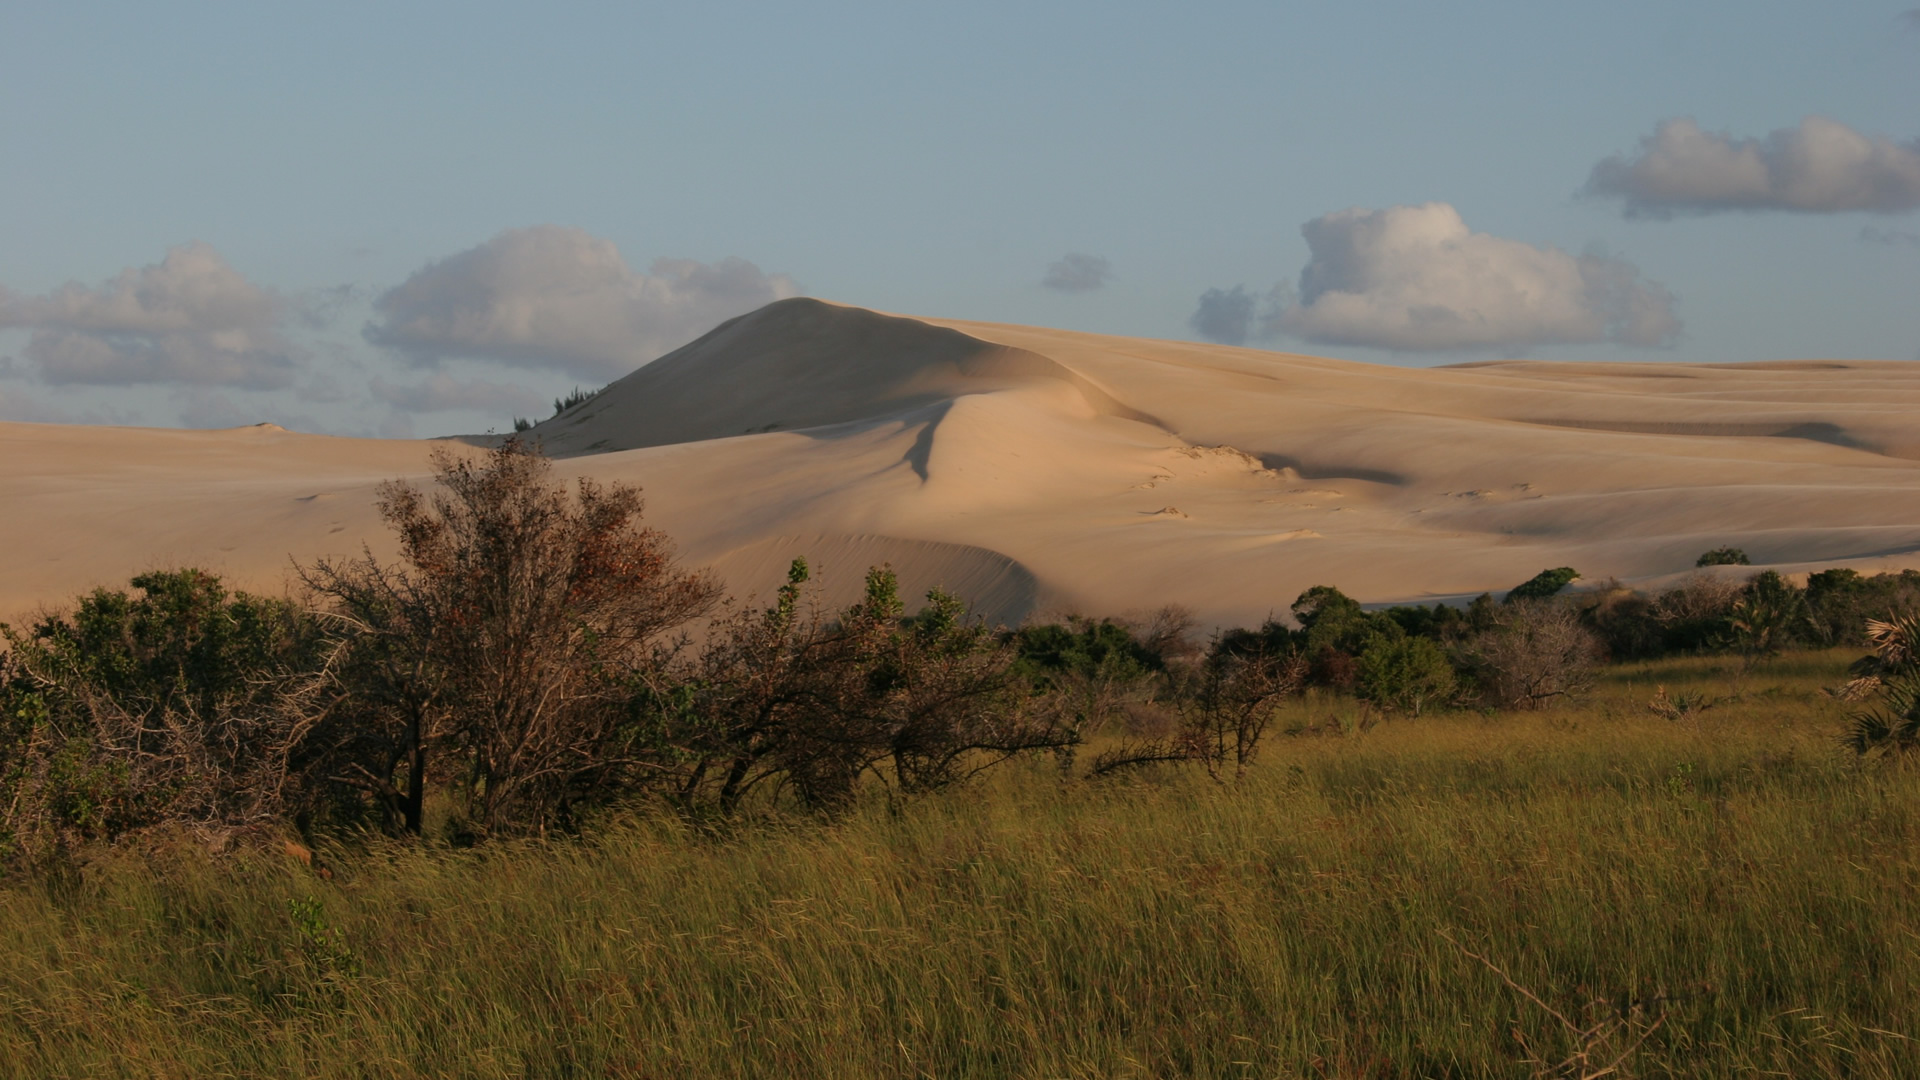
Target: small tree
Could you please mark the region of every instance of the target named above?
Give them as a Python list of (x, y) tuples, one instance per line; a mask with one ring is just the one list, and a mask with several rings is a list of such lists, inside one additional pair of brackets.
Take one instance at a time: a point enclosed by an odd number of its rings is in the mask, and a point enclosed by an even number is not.
[(1445, 652), (1437, 642), (1425, 637), (1388, 638), (1378, 637), (1371, 640), (1359, 657), (1357, 685), (1359, 696), (1380, 706), (1418, 716), (1428, 703), (1443, 700), (1454, 692), (1456, 684), (1455, 674)]
[(1748, 555), (1741, 548), (1727, 546), (1714, 549), (1701, 554), (1696, 561), (1696, 567), (1702, 567), (1726, 565), (1735, 565), (1744, 566), (1751, 565)]
[(1724, 643), (1743, 658), (1743, 669), (1748, 670), (1773, 657), (1796, 638), (1812, 631), (1804, 593), (1790, 585), (1776, 571), (1766, 571), (1749, 582), (1727, 618)]
[(1506, 603), (1528, 600), (1539, 600), (1551, 597), (1559, 593), (1569, 584), (1581, 576), (1572, 567), (1560, 567), (1545, 570), (1509, 591), (1505, 598)]
[(580, 481), (574, 493), (549, 481), (551, 464), (521, 441), (510, 439), (478, 461), (438, 449), (432, 459), (439, 491), (430, 496), (402, 481), (381, 488), (380, 513), (400, 537), (403, 567), (382, 566), (369, 555), (345, 563), (321, 562), (303, 572), (307, 584), (337, 615), (347, 656), (333, 669), (339, 691), (327, 708), (348, 723), (332, 725), (333, 749), (343, 760), (337, 778), (401, 809), (403, 828), (417, 833), (422, 793), (431, 777), (452, 780), (469, 823), (484, 834), (565, 824), (578, 803), (608, 796), (663, 768), (645, 730), (632, 724), (627, 703), (639, 676), (662, 663), (671, 632), (712, 609), (718, 590), (709, 578), (677, 567), (665, 536), (639, 523), (642, 502), (637, 488)]

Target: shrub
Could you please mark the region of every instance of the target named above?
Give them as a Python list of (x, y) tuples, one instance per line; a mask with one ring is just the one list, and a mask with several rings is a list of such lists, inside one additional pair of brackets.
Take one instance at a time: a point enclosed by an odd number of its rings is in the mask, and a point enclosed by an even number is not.
[(425, 785), (437, 778), (451, 781), (467, 823), (481, 835), (567, 825), (576, 807), (616, 796), (657, 769), (650, 731), (633, 723), (628, 702), (644, 673), (664, 665), (672, 632), (711, 609), (718, 589), (707, 577), (677, 567), (665, 536), (640, 524), (642, 502), (637, 488), (580, 481), (574, 494), (548, 480), (552, 464), (512, 438), (478, 462), (437, 450), (432, 462), (440, 491), (430, 497), (401, 481), (382, 486), (379, 512), (400, 537), (403, 566), (384, 566), (372, 558), (319, 563), (302, 571), (306, 584), (333, 611), (343, 652), (329, 673), (334, 683), (317, 735), (337, 760), (335, 776), (367, 793), (402, 830), (418, 833)]
[(1663, 646), (1666, 652), (1702, 651), (1717, 648), (1725, 639), (1726, 623), (1743, 592), (1742, 584), (1722, 576), (1704, 572), (1696, 572), (1687, 576), (1678, 586), (1659, 595), (1653, 603), (1653, 615), (1662, 628)]
[[(1408, 633), (1390, 612), (1367, 612), (1361, 605), (1332, 586), (1317, 586), (1302, 592), (1289, 609), (1302, 629), (1291, 634), (1274, 624), (1262, 629), (1257, 651), (1270, 655), (1297, 653), (1310, 659), (1304, 677), (1314, 684), (1342, 690), (1354, 688), (1358, 674), (1358, 658), (1374, 639), (1398, 640)], [(1234, 634), (1222, 640), (1229, 648), (1242, 648)]]
[(1567, 604), (1541, 600), (1525, 600), (1505, 606), (1498, 624), (1471, 637), (1462, 650), (1463, 664), (1475, 675), (1480, 686), (1500, 705), (1530, 709), (1583, 691), (1591, 685), (1601, 652), (1600, 641), (1580, 622), (1578, 614)]
[(1137, 678), (1166, 667), (1163, 657), (1134, 635), (1128, 627), (1111, 619), (1094, 620), (1072, 615), (1066, 624), (1046, 624), (1023, 627), (1013, 633), (1012, 642), (1018, 654), (1017, 669), (1043, 686), (1053, 685), (1066, 675), (1090, 679), (1113, 678), (1124, 679)]
[[(1017, 655), (1013, 670), (1028, 679), (1036, 692), (1050, 695), (1062, 725), (1084, 735), (1100, 730), (1135, 706), (1151, 703), (1159, 677), (1166, 673), (1169, 660), (1183, 660), (1191, 647), (1184, 639), (1192, 618), (1182, 610), (1167, 609), (1156, 615), (1141, 637), (1128, 626), (1110, 619), (1070, 617), (1067, 624), (1027, 625), (1009, 636)], [(1061, 769), (1071, 770), (1074, 754), (1071, 745), (1059, 749)]]
[(1920, 615), (1906, 615), (1887, 621), (1874, 621), (1869, 627), (1873, 652), (1852, 666), (1858, 681), (1879, 693), (1877, 705), (1851, 713), (1846, 744), (1861, 755), (1874, 754), (1901, 756), (1920, 748)]
[(1695, 567), (1701, 567), (1727, 565), (1751, 566), (1749, 556), (1740, 548), (1727, 546), (1714, 549), (1701, 554), (1696, 560)]
[(1178, 717), (1173, 731), (1161, 738), (1130, 742), (1096, 757), (1089, 775), (1100, 776), (1153, 763), (1198, 763), (1217, 781), (1223, 780), (1230, 765), (1236, 778), (1243, 776), (1256, 754), (1281, 700), (1301, 690), (1308, 666), (1296, 651), (1271, 652), (1256, 638), (1231, 648), (1218, 641), (1207, 660), (1177, 686), (1170, 705)]
[(888, 781), (898, 792), (913, 793), (947, 787), (1019, 753), (1068, 747), (1078, 742), (1078, 728), (1031, 697), (1030, 682), (1014, 669), (1020, 655), (1012, 639), (968, 617), (956, 596), (933, 589), (922, 612), (905, 620), (894, 573), (885, 567), (869, 570), (864, 599), (828, 621), (802, 604), (810, 570), (796, 559), (773, 608), (741, 612), (716, 628), (712, 643), (689, 668), (657, 684), (649, 701), (669, 742), (684, 750), (676, 797), (684, 807), (731, 813), (755, 790), (784, 791), (808, 808), (838, 810), (853, 798), (864, 776)]
[(1444, 604), (1436, 604), (1431, 607), (1415, 606), (1392, 606), (1380, 613), (1400, 627), (1405, 634), (1437, 641), (1449, 640), (1464, 633), (1469, 625), (1467, 613), (1460, 608)]
[(1427, 704), (1446, 699), (1454, 690), (1456, 683), (1454, 671), (1442, 646), (1429, 639), (1418, 636), (1397, 639), (1375, 638), (1364, 651), (1358, 661), (1357, 686), (1359, 696), (1383, 707), (1418, 716)]
[(1301, 593), (1289, 610), (1302, 629), (1299, 643), (1305, 652), (1312, 653), (1329, 648), (1356, 655), (1370, 633), (1378, 632), (1375, 624), (1379, 619), (1365, 611), (1359, 603), (1332, 586), (1315, 586)]
[(73, 843), (167, 823), (232, 826), (274, 818), (299, 798), (299, 778), (289, 767), (300, 724), (284, 705), (289, 685), (316, 662), (318, 637), (311, 622), (287, 602), (227, 591), (212, 573), (185, 569), (144, 574), (131, 580), (139, 595), (102, 588), (83, 598), (71, 613), (46, 616), (24, 634), (0, 624), (7, 650), (0, 662), (0, 848), (31, 857)]
[(1507, 604), (1523, 600), (1545, 599), (1559, 593), (1569, 584), (1580, 576), (1572, 567), (1560, 567), (1542, 571), (1509, 591), (1504, 599)]
[(593, 399), (600, 391), (583, 391), (577, 385), (568, 395), (554, 399), (554, 414), (557, 416), (577, 406)]
[(1827, 645), (1867, 645), (1866, 628), (1869, 620), (1887, 620), (1902, 612), (1920, 610), (1920, 571), (1911, 570), (1865, 576), (1851, 569), (1838, 568), (1809, 574), (1805, 592), (1811, 633), (1817, 643)]
[(1601, 640), (1610, 656), (1617, 660), (1637, 659), (1658, 656), (1666, 650), (1666, 632), (1657, 616), (1653, 600), (1613, 580), (1593, 592), (1591, 603), (1583, 609), (1582, 618)]
[(1769, 570), (1753, 578), (1746, 586), (1728, 614), (1725, 644), (1740, 655), (1748, 667), (1772, 657), (1787, 645), (1807, 636), (1811, 627), (1804, 595), (1776, 572)]

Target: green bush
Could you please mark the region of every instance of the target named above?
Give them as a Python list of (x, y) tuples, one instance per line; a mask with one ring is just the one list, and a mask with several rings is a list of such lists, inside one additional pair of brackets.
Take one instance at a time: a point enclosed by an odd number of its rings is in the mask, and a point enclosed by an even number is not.
[(1545, 570), (1510, 590), (1505, 597), (1505, 602), (1510, 603), (1522, 600), (1543, 599), (1556, 595), (1581, 575), (1570, 566)]
[(1789, 583), (1777, 572), (1768, 570), (1749, 581), (1727, 617), (1725, 646), (1742, 656), (1748, 666), (1770, 658), (1789, 645), (1805, 642), (1811, 635), (1812, 626), (1803, 592)]
[(7, 650), (0, 664), (0, 849), (35, 857), (67, 845), (168, 822), (228, 825), (275, 819), (301, 796), (298, 778), (287, 775), (297, 718), (286, 708), (289, 687), (317, 665), (322, 641), (311, 619), (286, 601), (229, 592), (205, 570), (185, 569), (139, 575), (130, 582), (140, 593), (101, 589), (83, 598), (71, 613), (46, 616), (24, 634), (0, 624)]
[(1138, 678), (1165, 668), (1164, 658), (1139, 639), (1127, 626), (1110, 619), (1097, 620), (1074, 616), (1065, 624), (1044, 624), (1023, 627), (1013, 633), (1012, 641), (1019, 655), (1014, 669), (1042, 686), (1054, 684), (1062, 675), (1089, 678)]
[(1435, 641), (1422, 637), (1376, 638), (1370, 640), (1358, 659), (1357, 691), (1359, 696), (1382, 707), (1418, 716), (1428, 704), (1447, 699), (1456, 687), (1455, 674), (1444, 649)]
[(1809, 574), (1805, 592), (1811, 633), (1818, 645), (1867, 645), (1866, 628), (1868, 619), (1888, 620), (1903, 612), (1920, 611), (1920, 571), (1911, 570), (1865, 576), (1851, 569), (1838, 568)]
[(1737, 565), (1742, 566), (1751, 565), (1749, 557), (1745, 551), (1739, 548), (1727, 546), (1714, 549), (1701, 554), (1696, 561), (1695, 566), (1702, 567), (1724, 565)]

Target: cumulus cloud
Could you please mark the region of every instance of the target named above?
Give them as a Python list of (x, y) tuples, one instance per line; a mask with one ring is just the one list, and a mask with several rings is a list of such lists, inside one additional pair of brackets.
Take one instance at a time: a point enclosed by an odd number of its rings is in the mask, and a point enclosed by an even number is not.
[(377, 377), (371, 381), (371, 391), (376, 398), (405, 411), (414, 412), (439, 412), (465, 409), (488, 412), (511, 412), (515, 415), (540, 412), (543, 402), (539, 395), (524, 387), (476, 379), (459, 379), (443, 373), (433, 373), (417, 384), (396, 384)]
[(1198, 331), (1219, 341), (1284, 333), (1318, 343), (1368, 346), (1402, 351), (1503, 350), (1548, 344), (1612, 342), (1636, 347), (1671, 343), (1681, 330), (1672, 295), (1624, 261), (1601, 255), (1582, 256), (1470, 231), (1454, 207), (1441, 202), (1376, 210), (1351, 209), (1323, 216), (1302, 226), (1311, 257), (1301, 275), (1297, 301), (1277, 290), (1267, 313), (1255, 318), (1255, 298), (1241, 290), (1208, 292), (1191, 322)]
[(1727, 134), (1705, 132), (1689, 117), (1665, 121), (1630, 155), (1615, 155), (1595, 164), (1583, 192), (1592, 197), (1621, 199), (1626, 216), (1662, 218), (1727, 211), (1784, 210), (1811, 213), (1854, 211), (1894, 213), (1920, 208), (1920, 143), (1897, 143), (1886, 138), (1866, 135), (1830, 119), (1810, 115), (1796, 128), (1777, 130), (1760, 139), (1736, 139)]
[(275, 295), (256, 286), (234, 271), (213, 248), (199, 242), (171, 248), (159, 264), (127, 269), (96, 289), (72, 282), (44, 296), (23, 296), (0, 291), (0, 327), (31, 330), (22, 358), (48, 383), (114, 385), (149, 384), (227, 385), (259, 389), (282, 387), (291, 382), (300, 354), (278, 331), (283, 305)]
[(477, 247), (430, 264), (374, 300), (377, 318), (362, 331), (367, 340), (429, 365), (453, 357), (489, 359), (512, 365), (556, 369), (588, 379), (610, 380), (686, 342), (723, 321), (800, 291), (786, 275), (764, 273), (745, 259), (729, 258), (710, 265), (683, 259), (660, 259), (645, 274), (630, 270), (613, 243), (574, 228), (544, 225), (507, 231)]
[(1237, 346), (1245, 344), (1254, 333), (1256, 299), (1244, 286), (1236, 286), (1231, 289), (1212, 288), (1203, 293), (1195, 311), (1188, 320), (1189, 327), (1202, 338), (1217, 343)]
[(1042, 281), (1044, 287), (1064, 292), (1085, 292), (1102, 288), (1111, 276), (1110, 262), (1106, 258), (1082, 253), (1070, 253), (1050, 265)]

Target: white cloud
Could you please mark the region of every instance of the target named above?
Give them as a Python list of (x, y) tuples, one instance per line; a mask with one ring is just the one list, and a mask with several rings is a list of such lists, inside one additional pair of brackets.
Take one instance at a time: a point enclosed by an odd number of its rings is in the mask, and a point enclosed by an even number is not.
[(47, 383), (231, 385), (265, 390), (290, 384), (300, 353), (278, 333), (283, 306), (277, 297), (245, 280), (209, 245), (192, 243), (170, 249), (161, 263), (126, 270), (96, 289), (72, 282), (44, 296), (22, 296), (0, 291), (0, 328), (23, 328), (33, 331), (21, 355)]
[(1736, 139), (1727, 134), (1705, 132), (1689, 118), (1669, 119), (1643, 140), (1635, 155), (1614, 155), (1595, 165), (1583, 192), (1591, 197), (1621, 199), (1628, 217), (1658, 217), (1740, 210), (1783, 210), (1813, 213), (1855, 211), (1893, 213), (1920, 208), (1920, 143), (1900, 144), (1886, 138), (1865, 135), (1833, 120), (1810, 115), (1796, 128), (1775, 130), (1762, 139)]
[(371, 390), (375, 398), (408, 412), (437, 412), (457, 410), (470, 410), (530, 415), (539, 412), (544, 404), (541, 397), (525, 387), (474, 379), (458, 379), (444, 373), (432, 373), (419, 384), (394, 384), (376, 376), (371, 383)]
[(745, 259), (729, 258), (711, 265), (683, 259), (658, 259), (645, 274), (630, 270), (613, 244), (575, 228), (544, 225), (506, 231), (481, 245), (430, 264), (374, 300), (377, 318), (362, 331), (368, 341), (398, 350), (418, 362), (433, 363), (453, 357), (482, 358), (520, 366), (557, 369), (587, 379), (608, 381), (690, 340), (723, 321), (800, 291), (786, 275), (766, 274)]
[(1107, 258), (1081, 253), (1070, 253), (1050, 265), (1042, 281), (1044, 287), (1065, 292), (1085, 292), (1102, 288), (1111, 276), (1111, 266)]
[[(1377, 210), (1349, 209), (1312, 220), (1301, 228), (1312, 254), (1301, 276), (1297, 303), (1276, 294), (1272, 311), (1255, 329), (1259, 333), (1283, 332), (1317, 343), (1367, 346), (1406, 351), (1509, 349), (1546, 344), (1612, 342), (1640, 347), (1671, 343), (1681, 330), (1670, 293), (1624, 261), (1598, 255), (1581, 256), (1470, 231), (1452, 205), (1430, 203)], [(1252, 320), (1252, 297), (1245, 297), (1245, 319)]]

